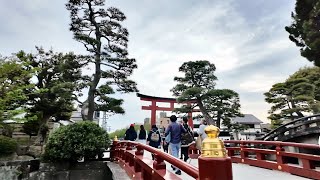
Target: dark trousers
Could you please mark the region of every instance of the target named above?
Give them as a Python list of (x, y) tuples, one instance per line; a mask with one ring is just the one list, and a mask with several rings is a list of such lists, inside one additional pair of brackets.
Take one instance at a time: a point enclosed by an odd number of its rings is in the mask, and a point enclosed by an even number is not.
[(188, 148), (190, 147), (181, 147), (181, 160), (182, 158), (185, 162), (189, 159), (188, 154)]

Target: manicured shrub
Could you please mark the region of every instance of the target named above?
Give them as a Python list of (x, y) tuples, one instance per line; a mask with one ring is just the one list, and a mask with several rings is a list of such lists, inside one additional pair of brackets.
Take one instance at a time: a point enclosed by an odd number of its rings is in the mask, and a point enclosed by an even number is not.
[(0, 156), (5, 156), (11, 154), (16, 151), (17, 146), (17, 142), (13, 139), (12, 138), (0, 135)]
[(30, 137), (32, 136), (36, 136), (38, 133), (40, 125), (39, 124), (38, 120), (30, 120), (26, 122), (25, 121), (22, 127), (23, 132), (30, 136)]
[(106, 148), (107, 149), (110, 145), (110, 141), (107, 132), (96, 124), (92, 122), (85, 121), (85, 122), (76, 123), (71, 125), (61, 127), (51, 134), (49, 138), (45, 148), (45, 152), (43, 156), (43, 160), (53, 162), (69, 161), (74, 162), (83, 158), (87, 159), (94, 158), (102, 153), (102, 149)]

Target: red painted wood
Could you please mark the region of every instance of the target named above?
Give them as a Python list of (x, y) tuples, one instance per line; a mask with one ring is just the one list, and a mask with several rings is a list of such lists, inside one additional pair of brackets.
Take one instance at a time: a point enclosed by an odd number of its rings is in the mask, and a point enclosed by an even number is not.
[[(190, 175), (191, 177), (198, 178), (198, 169), (195, 167), (185, 162), (159, 150), (150, 146), (146, 145), (136, 142), (123, 141), (118, 143), (128, 143), (132, 145), (130, 146), (135, 146), (141, 148), (159, 156), (161, 159), (166, 161), (180, 169), (184, 172)], [(145, 163), (149, 160), (148, 159), (140, 155), (141, 156), (135, 156), (135, 162), (141, 162), (138, 164), (141, 166), (142, 176), (143, 178), (146, 169), (148, 169), (150, 168), (146, 166), (150, 166), (152, 167), (151, 169), (155, 171), (156, 170), (154, 167), (153, 160), (151, 164), (152, 165)], [(136, 154), (136, 152), (130, 151), (124, 150), (126, 149), (120, 149), (129, 153)], [(121, 156), (121, 154), (119, 158), (123, 159), (131, 156)], [(160, 169), (156, 171), (161, 171), (162, 167), (160, 165)], [(149, 174), (151, 171), (148, 170)]]
[(157, 101), (153, 100), (151, 105), (152, 109), (151, 110), (151, 125), (156, 125), (156, 102)]
[[(278, 170), (305, 177), (315, 179), (320, 179), (320, 171), (314, 169), (315, 167), (315, 162), (320, 162), (320, 155), (314, 155), (301, 153), (287, 152), (285, 151), (284, 147), (288, 146), (301, 148), (310, 149), (320, 150), (319, 146), (311, 144), (293, 143), (288, 142), (268, 141), (242, 141), (232, 140), (230, 141), (226, 141), (224, 142), (230, 144), (240, 145), (240, 147), (226, 147), (231, 158), (233, 162), (246, 164), (259, 167), (271, 169)], [(301, 166), (297, 165), (287, 164), (287, 157), (293, 157), (298, 159), (302, 162)], [(276, 147), (275, 150), (271, 149), (267, 149), (251, 148), (245, 147), (253, 144), (259, 144), (261, 146), (266, 145), (269, 147)], [(266, 160), (265, 161), (261, 154), (268, 155), (276, 155), (276, 162)], [(255, 160), (254, 157), (247, 157), (243, 151), (257, 154)], [(236, 151), (240, 149), (240, 156), (232, 154), (232, 151)]]
[(232, 166), (231, 159), (229, 158), (211, 158), (201, 157), (201, 155), (198, 159), (199, 175), (199, 179), (202, 180), (232, 180)]

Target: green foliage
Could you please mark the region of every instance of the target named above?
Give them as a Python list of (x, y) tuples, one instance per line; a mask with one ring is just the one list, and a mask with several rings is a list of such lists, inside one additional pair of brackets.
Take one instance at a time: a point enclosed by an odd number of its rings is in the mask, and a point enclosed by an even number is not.
[(17, 114), (21, 113), (21, 109), (17, 109), (23, 107), (26, 103), (28, 99), (28, 91), (34, 86), (30, 82), (32, 75), (32, 71), (24, 68), (24, 64), (18, 62), (11, 57), (9, 58), (0, 58), (0, 123), (4, 120), (12, 119)]
[(121, 128), (123, 129), (119, 129), (111, 133), (110, 134), (110, 139), (114, 139), (116, 135), (118, 139), (119, 138), (124, 138), (125, 137), (125, 133), (128, 128)]
[[(178, 82), (176, 86), (172, 89), (173, 95), (178, 97), (177, 100), (179, 102), (190, 102), (190, 104), (184, 105), (180, 108), (176, 108), (175, 111), (179, 113), (186, 113), (192, 111), (195, 107), (199, 107), (202, 114), (209, 122), (209, 124), (214, 124), (214, 120), (215, 121), (216, 126), (220, 127), (221, 120), (226, 121), (225, 123), (230, 122), (230, 118), (243, 115), (240, 112), (240, 102), (238, 93), (232, 90), (226, 89), (215, 89), (214, 90), (217, 78), (214, 74), (215, 69), (216, 71), (215, 65), (208, 61), (203, 60), (193, 61), (186, 62), (179, 68), (179, 72), (183, 72), (185, 77), (175, 77), (174, 80)], [(233, 126), (229, 123), (231, 128)]]
[(274, 84), (269, 91), (265, 93), (266, 99), (265, 99), (268, 103), (273, 104), (269, 112), (270, 114), (269, 119), (271, 119), (274, 128), (282, 124), (280, 120), (285, 119), (290, 119), (292, 120), (304, 116), (304, 113), (319, 113), (320, 111), (320, 73), (320, 67), (305, 67), (296, 72), (288, 78), (285, 82), (281, 83)]
[(240, 102), (239, 95), (235, 91), (227, 89), (215, 89), (217, 90), (212, 90), (208, 91), (208, 92), (205, 99), (203, 100), (205, 108), (209, 113), (212, 117), (216, 117), (216, 123), (217, 127), (220, 127), (221, 120), (223, 120), (224, 124), (224, 125), (229, 126), (234, 128), (239, 126), (232, 126), (231, 122), (229, 124), (226, 122), (230, 122), (230, 119), (239, 116), (239, 117), (244, 115), (239, 111), (241, 107)]
[(102, 153), (102, 149), (108, 148), (110, 144), (110, 140), (107, 132), (96, 124), (92, 122), (81, 122), (59, 128), (50, 136), (45, 148), (45, 152), (43, 156), (43, 160), (52, 162), (67, 161), (75, 162), (83, 158), (87, 159), (90, 158), (94, 158)]
[[(50, 117), (54, 116), (59, 117), (64, 114), (72, 112), (74, 110), (73, 101), (76, 100), (74, 93), (81, 89), (80, 82), (82, 80), (81, 73), (82, 61), (83, 57), (74, 55), (73, 53), (68, 53), (66, 54), (53, 52), (52, 50), (46, 51), (37, 47), (37, 54), (27, 54), (21, 50), (18, 54), (17, 52), (17, 57), (21, 63), (23, 63), (25, 69), (30, 69), (34, 71), (34, 79), (36, 80), (35, 87), (29, 92), (28, 97), (27, 110), (30, 115), (36, 115), (40, 123), (40, 127), (45, 126)], [(39, 131), (39, 139), (44, 139), (43, 134)]]
[(37, 120), (30, 120), (25, 122), (24, 123), (22, 127), (23, 131), (23, 132), (27, 134), (31, 137), (32, 136), (36, 136), (38, 133), (40, 126), (39, 121)]
[(0, 129), (2, 129), (2, 134), (1, 135), (9, 137), (13, 137), (12, 136), (14, 129), (14, 127), (9, 124), (2, 123), (4, 124), (0, 124)]
[(203, 101), (207, 96), (208, 91), (214, 89), (217, 78), (214, 74), (214, 72), (216, 69), (215, 65), (205, 60), (200, 60), (196, 61), (190, 61), (183, 63), (179, 69), (179, 73), (180, 72), (184, 73), (184, 77), (175, 77), (174, 80), (177, 81), (177, 85), (171, 89), (173, 95), (177, 97), (177, 102), (184, 102), (191, 101), (194, 103), (191, 105), (185, 105), (181, 108), (175, 110), (179, 112), (184, 112), (189, 111), (195, 107), (199, 107), (203, 115), (209, 122), (209, 124), (213, 124), (214, 122), (212, 118), (207, 111), (203, 105)]
[(0, 156), (3, 156), (8, 155), (16, 151), (17, 146), (17, 142), (13, 139), (5, 136), (1, 136), (0, 134)]
[(295, 43), (300, 49), (301, 55), (306, 58), (317, 66), (320, 66), (320, 0), (296, 0), (295, 13), (292, 13), (293, 23), (285, 28), (289, 34), (289, 39)]
[[(92, 120), (94, 111), (98, 110), (103, 111), (107, 111), (111, 113), (124, 113), (122, 106), (123, 100), (112, 98), (109, 95), (115, 93), (113, 87), (117, 86), (117, 91), (126, 93), (137, 91), (136, 83), (128, 78), (132, 73), (136, 67), (137, 69), (136, 60), (127, 57), (128, 55), (127, 47), (128, 43), (128, 30), (122, 27), (120, 23), (126, 19), (125, 15), (118, 9), (114, 7), (104, 8), (105, 4), (105, 0), (69, 0), (65, 7), (70, 11), (71, 25), (70, 23), (70, 30), (74, 35), (74, 39), (82, 43), (91, 55), (87, 60), (87, 64), (93, 63), (95, 68), (94, 70), (93, 77), (84, 76), (85, 81), (84, 85), (89, 88), (87, 100), (83, 104), (83, 110), (88, 108), (88, 114), (81, 113), (84, 119)], [(100, 85), (100, 79), (104, 79), (104, 84)]]

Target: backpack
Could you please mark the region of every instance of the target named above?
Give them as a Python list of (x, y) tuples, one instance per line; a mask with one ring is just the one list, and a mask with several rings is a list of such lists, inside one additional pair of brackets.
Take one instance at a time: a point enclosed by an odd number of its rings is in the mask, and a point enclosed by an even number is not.
[(182, 133), (181, 136), (181, 145), (190, 145), (194, 140), (192, 133), (189, 127), (187, 126), (186, 130), (188, 131), (186, 133)]
[(160, 140), (160, 136), (158, 132), (157, 134), (157, 130), (156, 132), (152, 132), (151, 137), (151, 139), (150, 137), (151, 141), (158, 142)]

